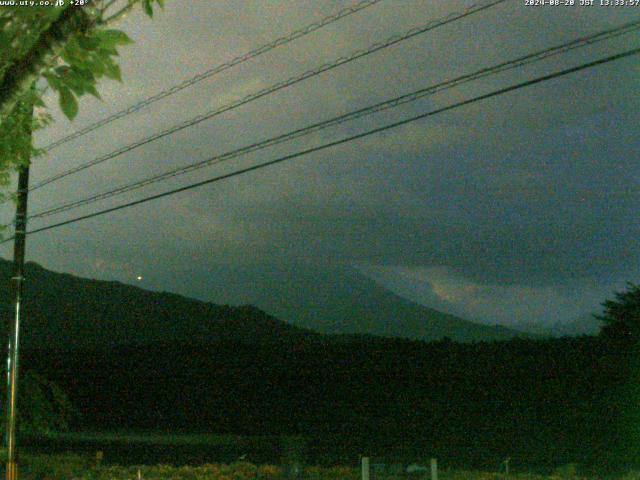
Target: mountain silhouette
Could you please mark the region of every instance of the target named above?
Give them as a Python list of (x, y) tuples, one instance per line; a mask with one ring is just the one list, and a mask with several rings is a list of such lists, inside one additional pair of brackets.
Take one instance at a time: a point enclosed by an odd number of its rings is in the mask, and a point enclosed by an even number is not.
[[(311, 338), (321, 336), (285, 323), (251, 306), (232, 307), (203, 302), (167, 292), (152, 292), (118, 282), (92, 280), (50, 271), (29, 261), (25, 266), (26, 282), (23, 319), (21, 331), (21, 346), (40, 348), (89, 348), (125, 345), (183, 342), (203, 343), (219, 341), (252, 342), (263, 340)], [(9, 284), (11, 264), (3, 259), (0, 263), (0, 278), (4, 287), (0, 291), (0, 307), (5, 322), (10, 314), (11, 298)]]
[[(21, 344), (27, 347), (85, 348), (179, 342), (205, 343), (227, 340), (248, 343), (264, 341), (328, 340), (322, 334), (362, 334), (406, 338), (430, 341), (447, 337), (457, 341), (501, 340), (518, 336), (519, 332), (502, 327), (477, 324), (415, 304), (396, 295), (354, 270), (345, 268), (304, 269), (299, 266), (294, 270), (273, 272), (247, 279), (247, 289), (251, 291), (251, 285), (263, 285), (264, 294), (255, 296), (258, 307), (218, 305), (167, 292), (154, 292), (118, 282), (93, 280), (48, 270), (29, 261), (25, 267), (27, 279)], [(9, 284), (11, 262), (0, 260), (0, 278), (5, 288), (0, 289), (0, 307), (6, 320), (10, 313), (11, 298)], [(242, 272), (237, 272), (236, 281), (242, 282)]]
[[(444, 337), (463, 342), (489, 340), (502, 340), (525, 335), (519, 331), (500, 326), (480, 324), (418, 304), (393, 293), (351, 266), (339, 265), (320, 265), (309, 263), (292, 263), (288, 264), (223, 267), (210, 272), (207, 290), (214, 291), (224, 288), (246, 293), (237, 300), (250, 301), (261, 309), (293, 325), (328, 334), (365, 334), (428, 341), (440, 340)], [(207, 279), (202, 279), (202, 283), (207, 283)]]

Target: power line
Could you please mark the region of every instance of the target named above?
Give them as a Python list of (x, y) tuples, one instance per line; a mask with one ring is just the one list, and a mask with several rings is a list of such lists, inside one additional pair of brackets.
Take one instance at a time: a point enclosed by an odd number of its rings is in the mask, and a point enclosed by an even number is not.
[(197, 116), (191, 119), (102, 156), (47, 178), (35, 184), (30, 190), (34, 190), (56, 181), (94, 166), (167, 136), (200, 123), (221, 114), (316, 76), (409, 39), (444, 25), (451, 23), (499, 4), (508, 0), (492, 0), (491, 2), (479, 5), (473, 5), (463, 11), (450, 14), (443, 18), (409, 30), (403, 34), (390, 37), (386, 41), (374, 44), (365, 49), (356, 51), (348, 56), (344, 56), (299, 75), (257, 91), (243, 98), (217, 108), (209, 112)]
[(482, 78), (532, 63), (582, 47), (623, 35), (640, 29), (640, 19), (617, 27), (579, 38), (569, 42), (532, 53), (446, 81), (345, 114), (240, 148), (182, 167), (174, 169), (94, 195), (53, 207), (47, 210), (31, 215), (30, 219), (42, 218), (100, 201), (158, 182), (216, 164), (315, 132), (375, 113), (420, 99), (426, 96)]
[[(577, 66), (503, 88), (412, 117), (348, 137), (281, 157), (276, 159), (202, 181), (113, 207), (29, 231), (27, 235), (37, 233), (116, 211), (189, 190), (220, 181), (312, 153), (363, 138), (441, 113), (536, 84), (623, 58), (640, 54), (640, 47), (603, 58)], [(0, 243), (4, 243), (13, 239), (9, 238)]]
[(197, 116), (180, 124), (174, 126), (90, 161), (45, 179), (30, 188), (34, 190), (65, 177), (79, 172), (164, 137), (190, 127), (228, 111), (239, 107), (270, 94), (298, 83), (340, 66), (376, 52), (418, 35), (463, 18), (508, 0), (495, 0), (487, 4), (481, 5), (473, 5), (461, 12), (449, 14), (442, 19), (430, 22), (420, 27), (413, 28), (403, 34), (391, 37), (384, 42), (376, 43), (365, 49), (354, 52), (348, 56), (339, 58), (330, 63), (326, 63), (316, 68), (248, 95), (243, 98), (217, 108), (209, 112)]
[(143, 100), (129, 107), (71, 134), (61, 138), (41, 148), (44, 152), (48, 152), (59, 146), (104, 126), (116, 120), (134, 113), (147, 106), (224, 71), (268, 52), (278, 47), (294, 41), (339, 20), (378, 3), (383, 0), (364, 0), (352, 7), (346, 8), (336, 13), (288, 34), (262, 46), (236, 57), (229, 61), (211, 68), (201, 73), (167, 89)]

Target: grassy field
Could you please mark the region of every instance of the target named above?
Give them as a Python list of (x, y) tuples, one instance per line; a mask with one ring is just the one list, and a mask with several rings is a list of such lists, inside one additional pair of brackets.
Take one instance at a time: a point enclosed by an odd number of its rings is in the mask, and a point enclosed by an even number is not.
[[(20, 465), (20, 478), (26, 480), (174, 480), (279, 480), (284, 478), (283, 469), (276, 465), (257, 465), (247, 462), (237, 462), (229, 464), (208, 464), (197, 466), (149, 465), (131, 466), (95, 466), (95, 459), (86, 456), (66, 454), (64, 455), (22, 455)], [(567, 466), (548, 476), (526, 473), (512, 473), (508, 477), (503, 473), (441, 470), (439, 474), (439, 480), (532, 480), (595, 479), (640, 480), (640, 473), (631, 473), (616, 476), (584, 477), (577, 475), (573, 467)], [(309, 466), (304, 469), (302, 479), (307, 480), (357, 480), (361, 477), (359, 468), (340, 466), (326, 468)], [(407, 475), (377, 477), (371, 480), (427, 480), (430, 475)]]
[(233, 435), (136, 432), (67, 432), (21, 438), (19, 443), (27, 453), (58, 454), (70, 452), (94, 458), (97, 451), (104, 452), (104, 465), (165, 464), (198, 465), (214, 462), (223, 463), (231, 463), (248, 454), (252, 462), (262, 464), (277, 463), (281, 456), (281, 439), (276, 436), (249, 436)]
[(113, 432), (66, 432), (62, 433), (52, 433), (48, 435), (49, 438), (63, 442), (114, 442), (131, 444), (136, 443), (159, 445), (198, 445), (221, 446), (231, 446), (245, 443), (252, 440), (262, 440), (268, 437), (253, 437), (236, 435), (218, 434), (173, 434), (151, 433)]

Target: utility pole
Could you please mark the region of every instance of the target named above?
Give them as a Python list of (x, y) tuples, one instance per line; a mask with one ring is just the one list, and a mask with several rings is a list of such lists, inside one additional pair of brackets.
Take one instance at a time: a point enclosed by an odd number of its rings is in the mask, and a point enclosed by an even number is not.
[[(27, 216), (27, 201), (29, 185), (29, 158), (19, 169), (15, 223), (14, 246), (14, 255), (11, 282), (14, 300), (13, 305), (13, 320), (10, 326), (7, 359), (7, 391), (6, 414), (6, 447), (7, 451), (6, 480), (18, 480), (18, 471), (16, 459), (16, 406), (18, 382), (19, 336), (24, 278), (24, 266)], [(29, 117), (25, 119), (26, 133), (30, 152), (31, 142), (31, 124), (33, 116), (33, 107), (29, 106), (25, 113)]]

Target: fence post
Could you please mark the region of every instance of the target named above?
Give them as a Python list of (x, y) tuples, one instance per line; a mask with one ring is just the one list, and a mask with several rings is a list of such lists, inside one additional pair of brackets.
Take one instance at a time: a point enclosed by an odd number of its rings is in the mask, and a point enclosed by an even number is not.
[(431, 472), (431, 480), (438, 480), (438, 474), (437, 459), (435, 458), (431, 458), (430, 462)]
[(363, 456), (362, 458), (361, 456), (361, 462), (362, 480), (370, 480), (370, 458), (368, 457)]

